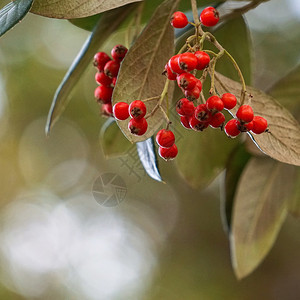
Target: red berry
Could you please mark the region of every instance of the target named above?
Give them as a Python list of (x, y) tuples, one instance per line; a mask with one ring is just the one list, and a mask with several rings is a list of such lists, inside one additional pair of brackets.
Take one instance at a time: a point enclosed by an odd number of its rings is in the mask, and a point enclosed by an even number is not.
[(166, 64), (165, 67), (165, 71), (162, 73), (170, 80), (176, 80), (177, 76), (177, 74), (172, 71), (168, 64)]
[(229, 93), (225, 93), (224, 95), (223, 93), (221, 100), (223, 101), (224, 107), (224, 108), (229, 110), (235, 107), (237, 103), (237, 99), (236, 98), (233, 94)]
[(239, 121), (235, 119), (230, 119), (226, 124), (224, 128), (226, 134), (231, 137), (235, 137), (239, 135), (240, 131), (238, 127), (239, 125)]
[(193, 74), (189, 73), (182, 73), (181, 75), (177, 76), (177, 82), (179, 87), (185, 90), (190, 90), (194, 88), (195, 87), (198, 80), (197, 79)]
[(209, 125), (214, 128), (218, 128), (220, 127), (222, 128), (225, 121), (225, 117), (223, 113), (222, 112), (218, 112), (214, 114), (211, 118), (209, 122)]
[(174, 144), (169, 148), (167, 148), (159, 147), (159, 154), (163, 159), (167, 161), (173, 159), (177, 156), (178, 152), (178, 148), (177, 148), (176, 144)]
[(112, 83), (112, 79), (109, 77), (105, 75), (103, 71), (102, 71), (95, 73), (95, 79), (98, 84), (108, 86), (106, 87), (110, 87)]
[(103, 71), (104, 67), (107, 62), (111, 60), (111, 58), (104, 52), (99, 52), (95, 54), (94, 59), (94, 63), (93, 61), (94, 66), (98, 68), (99, 71)]
[(197, 63), (198, 65), (198, 60), (196, 56), (192, 53), (188, 52), (181, 54), (178, 59), (178, 62), (180, 69), (184, 70), (186, 72), (192, 71), (192, 70), (196, 69)]
[(147, 108), (146, 110), (146, 106), (143, 101), (138, 100), (134, 100), (129, 106), (129, 113), (131, 117), (135, 119), (139, 119), (143, 118), (146, 114)]
[(205, 104), (201, 104), (196, 107), (194, 115), (197, 120), (203, 122), (209, 122), (211, 118), (211, 112), (208, 110), (206, 105)]
[(199, 121), (199, 120), (194, 117), (196, 116), (192, 116), (189, 120), (189, 124), (192, 129), (196, 131), (202, 131), (209, 126), (209, 122), (205, 121)]
[(266, 131), (267, 129), (268, 124), (266, 119), (260, 116), (254, 116), (252, 123), (253, 123), (253, 128), (251, 129), (253, 133), (258, 134), (260, 134)]
[(104, 103), (109, 103), (111, 100), (113, 89), (110, 87), (108, 87), (101, 85), (97, 87), (94, 92), (94, 95), (97, 101), (100, 101)]
[[(196, 86), (191, 90), (185, 90), (184, 92), (185, 96), (189, 101), (193, 101), (199, 98), (201, 92), (201, 88), (198, 87), (200, 86), (196, 84)], [(200, 84), (202, 83), (199, 80)], [(202, 88), (202, 85), (201, 86)]]
[(224, 105), (222, 101), (219, 97), (214, 95), (214, 96), (209, 97), (206, 102), (206, 107), (207, 105), (208, 110), (210, 110), (213, 114), (219, 111), (222, 111), (224, 107)]
[(105, 103), (107, 104), (103, 104), (101, 108), (102, 113), (107, 116), (111, 116), (113, 115), (112, 110), (112, 104), (110, 103)]
[(218, 23), (219, 19), (219, 14), (217, 10), (213, 7), (207, 7), (201, 12), (200, 16), (200, 20), (204, 26), (210, 27), (215, 25)]
[(117, 102), (113, 107), (113, 113), (115, 118), (119, 120), (126, 120), (129, 116), (129, 111), (128, 113), (129, 105), (129, 104), (125, 102)]
[(161, 129), (157, 134), (156, 137), (156, 141), (159, 146), (165, 148), (170, 148), (175, 142), (175, 138), (174, 133), (170, 130), (165, 129)]
[(120, 63), (114, 60), (110, 60), (112, 61), (107, 62), (104, 67), (104, 71), (105, 75), (111, 78), (116, 77), (117, 77), (119, 71), (120, 65)]
[(113, 59), (119, 62), (121, 62), (125, 56), (128, 50), (125, 46), (119, 44), (119, 45), (114, 46), (111, 51), (111, 55)]
[(185, 98), (183, 98), (179, 100), (176, 105), (176, 109), (177, 113), (181, 116), (191, 116), (193, 115), (195, 110), (195, 106), (194, 106), (193, 102), (192, 102)]
[(186, 16), (183, 12), (179, 11), (177, 11), (173, 13), (171, 20), (171, 25), (175, 28), (183, 28), (188, 24), (188, 20)]
[(202, 70), (208, 66), (210, 61), (210, 56), (206, 53), (202, 51), (197, 51), (193, 54), (196, 56), (197, 60), (197, 64), (196, 69), (198, 70)]
[(147, 130), (148, 124), (145, 118), (137, 119), (132, 118), (129, 122), (128, 124), (128, 128), (132, 134), (137, 135), (139, 136), (144, 134)]
[(251, 122), (253, 119), (254, 115), (252, 107), (249, 105), (242, 105), (238, 110), (236, 114), (237, 117), (241, 122), (246, 123)]
[(117, 77), (113, 77), (112, 80), (112, 86), (115, 86), (116, 85)]
[(181, 74), (185, 72), (185, 71), (180, 68), (178, 61), (179, 61), (179, 56), (180, 58), (181, 54), (176, 54), (178, 55), (173, 56), (169, 59), (168, 64), (172, 72), (177, 74)]
[(180, 119), (182, 126), (183, 126), (188, 129), (191, 129), (190, 124), (189, 126), (189, 121), (190, 117), (188, 116), (181, 116)]

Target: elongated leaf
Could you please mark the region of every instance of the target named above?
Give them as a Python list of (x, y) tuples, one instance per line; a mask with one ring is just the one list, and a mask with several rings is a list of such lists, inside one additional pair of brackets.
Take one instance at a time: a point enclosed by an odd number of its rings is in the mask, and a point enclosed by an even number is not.
[(18, 23), (23, 19), (30, 9), (30, 8), (32, 4), (33, 0), (16, 0), (9, 3), (0, 10), (0, 36), (1, 36)]
[(289, 201), (289, 212), (294, 216), (298, 218), (300, 218), (300, 168), (296, 168), (298, 169), (295, 171), (296, 174), (294, 178), (293, 178), (295, 182), (295, 186), (291, 197)]
[[(250, 103), (256, 115), (260, 115), (266, 118), (268, 122), (270, 132), (252, 136), (254, 141), (264, 153), (277, 160), (282, 162), (295, 165), (300, 166), (300, 125), (290, 112), (277, 102), (275, 99), (259, 90), (249, 86), (247, 86), (247, 92), (251, 94), (253, 97)], [(236, 95), (239, 95), (241, 90), (241, 84), (226, 77), (220, 74), (216, 74), (216, 86), (219, 93), (221, 94), (228, 91)], [(231, 111), (236, 112), (238, 106)]]
[(112, 157), (124, 155), (130, 148), (132, 145), (124, 136), (117, 125), (114, 119), (110, 117), (105, 123), (102, 127), (101, 129), (100, 136), (100, 143), (102, 147), (104, 153), (107, 158)]
[(66, 74), (56, 92), (49, 112), (45, 131), (48, 136), (52, 127), (58, 119), (65, 109), (70, 100), (70, 94), (76, 84), (81, 77), (87, 66), (92, 63), (92, 58), (102, 44), (112, 32), (114, 32), (122, 22), (130, 13), (134, 9), (135, 5), (132, 5), (123, 7), (104, 13), (94, 30), (85, 43)]
[(292, 188), (291, 178), (294, 167), (280, 163), (268, 158), (252, 158), (246, 167), (239, 182), (234, 203), (232, 226), (232, 232), (230, 236), (230, 242), (232, 258), (232, 262), (236, 276), (240, 279), (248, 275), (260, 264), (271, 248), (284, 221), (287, 213), (288, 198)]
[(77, 18), (81, 18), (93, 15), (120, 7), (130, 3), (141, 1), (142, 0), (113, 0), (115, 1), (107, 0), (59, 0), (61, 1), (53, 0), (35, 0), (30, 12), (40, 15), (52, 18), (67, 19)]
[(150, 138), (146, 140), (141, 142), (136, 143), (137, 151), (141, 162), (145, 170), (149, 176), (155, 180), (160, 181), (162, 181), (158, 166), (157, 157), (154, 144), (153, 138)]
[[(157, 9), (149, 22), (134, 44), (129, 50), (121, 66), (116, 86), (113, 93), (113, 103), (121, 101), (130, 103), (135, 100), (142, 100), (153, 97), (158, 96), (162, 93), (165, 83), (165, 77), (161, 74), (168, 59), (174, 54), (174, 31), (170, 24), (170, 17), (176, 8), (179, 1), (174, 1), (168, 0), (161, 4)], [(118, 121), (118, 124), (126, 137), (132, 142), (136, 142), (145, 140), (152, 136), (162, 123), (163, 119), (163, 114), (159, 108), (154, 115), (147, 119), (148, 123), (148, 131), (142, 136), (133, 136), (128, 129), (128, 121)], [(147, 109), (150, 113), (158, 102), (154, 100), (146, 103)], [(172, 91), (169, 88), (169, 95), (172, 95)]]

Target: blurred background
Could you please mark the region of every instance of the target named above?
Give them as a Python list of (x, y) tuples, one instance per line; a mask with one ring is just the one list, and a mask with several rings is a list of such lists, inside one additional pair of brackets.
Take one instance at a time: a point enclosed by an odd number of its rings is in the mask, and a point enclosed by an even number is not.
[[(222, 228), (219, 210), (219, 191), (217, 181), (203, 191), (191, 189), (178, 174), (173, 162), (165, 163), (160, 160), (161, 171), (166, 184), (155, 182), (146, 175), (138, 160), (134, 147), (130, 148), (127, 156), (106, 158), (99, 142), (99, 133), (104, 120), (93, 97), (95, 71), (91, 65), (74, 90), (71, 102), (63, 116), (55, 126), (50, 137), (45, 138), (44, 129), (49, 108), (56, 89), (89, 33), (63, 20), (54, 20), (30, 14), (20, 24), (0, 39), (0, 299), (213, 299), (262, 299), (287, 300), (300, 299), (300, 222), (292, 217), (288, 217), (271, 252), (259, 268), (244, 280), (238, 282), (231, 267), (228, 238)], [(300, 62), (300, 1), (286, 0), (271, 0), (245, 15), (254, 44), (253, 65), (254, 85), (265, 90), (290, 71)], [(107, 52), (116, 44), (123, 42), (123, 34), (119, 31), (100, 49)], [(120, 204), (115, 206), (116, 198)]]

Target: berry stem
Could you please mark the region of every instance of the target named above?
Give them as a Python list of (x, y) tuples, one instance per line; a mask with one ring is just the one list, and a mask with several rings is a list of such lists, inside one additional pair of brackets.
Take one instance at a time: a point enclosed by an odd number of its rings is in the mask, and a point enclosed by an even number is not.
[(209, 93), (213, 95), (217, 94), (216, 93), (215, 88), (215, 68), (217, 60), (221, 57), (222, 57), (225, 52), (225, 51), (223, 48), (217, 55), (217, 56), (212, 59), (210, 64), (211, 72), (211, 87)]
[(147, 98), (143, 100), (143, 102), (147, 102), (159, 99), (161, 97), (159, 96), (155, 96), (153, 97)]
[(191, 0), (191, 5), (193, 16), (194, 21), (196, 29), (197, 27), (198, 29), (198, 25), (200, 25), (200, 22), (198, 14), (197, 1), (195, 0)]

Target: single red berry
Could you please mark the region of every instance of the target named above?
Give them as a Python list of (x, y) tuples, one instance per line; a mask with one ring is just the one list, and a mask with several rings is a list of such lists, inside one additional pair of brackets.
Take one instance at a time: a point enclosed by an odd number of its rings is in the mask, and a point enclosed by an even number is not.
[(196, 69), (198, 70), (202, 70), (206, 68), (209, 64), (210, 60), (210, 56), (206, 53), (203, 51), (197, 51), (193, 54), (196, 56), (197, 60), (197, 64)]
[(119, 120), (125, 120), (129, 117), (129, 113), (128, 108), (129, 110), (129, 104), (125, 102), (117, 102), (113, 107), (113, 113), (115, 118)]
[(181, 116), (180, 119), (182, 126), (186, 128), (187, 129), (191, 129), (190, 124), (189, 126), (189, 121), (190, 117), (188, 116)]
[(195, 110), (195, 106), (194, 106), (193, 102), (192, 102), (185, 98), (183, 98), (179, 100), (176, 105), (176, 109), (177, 113), (181, 116), (191, 116), (193, 115)]
[(225, 120), (225, 117), (223, 113), (222, 112), (218, 112), (212, 116), (209, 122), (209, 125), (214, 128), (218, 128), (220, 127), (222, 128), (224, 124)]
[(183, 73), (177, 76), (177, 82), (179, 87), (185, 90), (190, 90), (194, 88), (195, 87), (198, 80), (193, 74), (189, 73)]
[(239, 124), (239, 121), (235, 119), (230, 119), (226, 124), (224, 128), (226, 134), (230, 137), (235, 137), (239, 135), (240, 131), (238, 128)]
[(134, 100), (129, 106), (129, 113), (132, 118), (139, 119), (143, 118), (146, 114), (147, 108), (146, 110), (146, 106), (143, 101), (138, 100)]
[(238, 110), (236, 114), (237, 118), (243, 123), (247, 123), (252, 121), (254, 116), (253, 110), (251, 106), (249, 105), (242, 105)]
[(103, 115), (107, 116), (111, 116), (113, 115), (112, 108), (112, 104), (110, 103), (105, 103), (107, 104), (102, 104), (101, 108), (101, 112), (102, 110)]
[(175, 142), (175, 138), (174, 133), (170, 130), (165, 129), (161, 129), (157, 134), (156, 137), (156, 141), (159, 146), (165, 148), (170, 148)]
[(132, 118), (129, 122), (128, 124), (128, 128), (132, 134), (137, 135), (139, 136), (144, 134), (147, 130), (148, 124), (145, 118), (137, 119)]
[(221, 100), (223, 101), (224, 107), (224, 108), (229, 110), (235, 107), (237, 103), (237, 99), (236, 98), (233, 94), (229, 93), (226, 93), (222, 95)]
[(113, 89), (111, 87), (107, 87), (103, 85), (101, 85), (97, 87), (94, 92), (94, 95), (97, 101), (98, 102), (109, 103), (111, 101)]
[(194, 117), (196, 116), (191, 116), (189, 120), (189, 124), (192, 129), (196, 131), (202, 131), (208, 127), (209, 126), (209, 122), (205, 121), (199, 121), (199, 120)]
[(267, 129), (268, 124), (266, 119), (260, 116), (254, 116), (252, 123), (253, 123), (253, 128), (251, 129), (253, 133), (258, 134), (260, 134), (266, 131)]
[(198, 65), (198, 60), (196, 56), (192, 53), (191, 52), (188, 52), (181, 54), (178, 59), (178, 62), (180, 69), (184, 70), (186, 72), (192, 71), (192, 70), (196, 69), (197, 63)]
[(117, 77), (119, 71), (120, 65), (120, 63), (114, 60), (110, 60), (112, 61), (107, 62), (104, 67), (104, 71), (105, 75), (111, 78), (116, 77)]
[(201, 104), (196, 107), (194, 115), (197, 120), (203, 122), (209, 122), (212, 116), (210, 111), (208, 110), (206, 105), (205, 104)]
[(119, 45), (114, 46), (111, 51), (111, 55), (113, 59), (119, 62), (121, 62), (125, 56), (128, 50), (125, 46), (119, 44)]
[(94, 55), (93, 65), (98, 68), (99, 71), (103, 71), (104, 67), (107, 62), (111, 60), (111, 58), (104, 52), (99, 52)]
[(167, 75), (165, 76), (170, 80), (176, 80), (177, 76), (177, 74), (172, 71), (168, 64), (165, 65), (165, 71), (164, 69), (163, 75)]
[(179, 11), (177, 11), (173, 13), (171, 20), (171, 25), (175, 28), (183, 28), (188, 24), (188, 20), (186, 16), (183, 12)]
[(178, 148), (177, 148), (176, 144), (174, 144), (169, 148), (167, 148), (159, 147), (159, 154), (163, 159), (167, 161), (173, 159), (177, 156), (178, 152)]
[(176, 54), (178, 55), (173, 56), (169, 59), (168, 64), (172, 72), (177, 74), (181, 74), (185, 72), (185, 71), (180, 68), (179, 63), (180, 62), (178, 62), (181, 55), (182, 54)]
[(112, 79), (109, 77), (105, 75), (103, 71), (102, 71), (95, 73), (95, 80), (98, 84), (103, 85), (109, 87), (110, 87), (112, 83)]
[(213, 7), (207, 7), (201, 12), (200, 16), (200, 20), (203, 25), (209, 27), (213, 26), (217, 24), (219, 20), (219, 14), (217, 10)]
[(185, 90), (184, 93), (185, 96), (189, 101), (193, 101), (199, 98), (201, 92), (201, 88), (200, 90), (199, 85), (197, 85), (191, 90)]
[(223, 101), (217, 96), (214, 95), (214, 96), (209, 97), (206, 102), (206, 107), (207, 105), (208, 110), (210, 110), (213, 114), (219, 111), (222, 111), (224, 107)]

